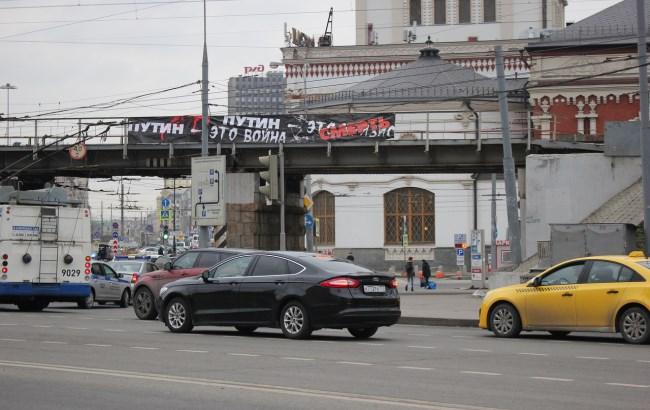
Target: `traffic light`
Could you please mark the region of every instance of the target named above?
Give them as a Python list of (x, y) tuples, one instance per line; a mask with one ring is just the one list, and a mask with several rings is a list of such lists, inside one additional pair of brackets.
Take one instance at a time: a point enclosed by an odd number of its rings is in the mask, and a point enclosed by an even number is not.
[(167, 225), (165, 225), (163, 229), (163, 233), (162, 235), (164, 241), (168, 240), (169, 236), (169, 230)]
[(259, 157), (259, 161), (267, 168), (267, 170), (259, 172), (259, 176), (266, 181), (266, 185), (260, 186), (259, 191), (270, 200), (275, 201), (279, 200), (279, 195), (278, 188), (279, 184), (278, 169), (278, 155), (273, 155), (268, 155)]

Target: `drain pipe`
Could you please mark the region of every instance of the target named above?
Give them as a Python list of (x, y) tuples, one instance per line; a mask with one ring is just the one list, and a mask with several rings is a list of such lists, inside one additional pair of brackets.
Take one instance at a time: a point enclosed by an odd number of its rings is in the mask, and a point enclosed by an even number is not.
[(478, 228), (478, 213), (477, 206), (478, 208), (477, 186), (477, 182), (480, 174), (478, 173), (472, 173), (471, 177), (473, 181), (473, 230), (477, 230)]
[(470, 101), (466, 100), (464, 103), (468, 109), (472, 112), (474, 116), (475, 128), (475, 138), (477, 142), (477, 151), (481, 151), (480, 125), (480, 122), (479, 113), (472, 108)]

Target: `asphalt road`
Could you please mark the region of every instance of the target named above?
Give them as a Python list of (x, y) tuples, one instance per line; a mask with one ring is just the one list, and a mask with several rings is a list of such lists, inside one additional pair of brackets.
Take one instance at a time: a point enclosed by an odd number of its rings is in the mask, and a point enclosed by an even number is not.
[(190, 334), (172, 334), (158, 321), (138, 321), (132, 310), (109, 306), (80, 311), (71, 305), (59, 304), (40, 313), (22, 313), (8, 306), (0, 306), (0, 408), (5, 409), (208, 409), (485, 409), (647, 409), (650, 398), (650, 346), (626, 345), (620, 337), (589, 334), (557, 340), (543, 333), (532, 333), (513, 340), (496, 339), (488, 332), (472, 328), (409, 326), (404, 325), (381, 329), (373, 339), (359, 342), (342, 330), (320, 330), (309, 340), (297, 341), (284, 339), (277, 329), (264, 329), (251, 336), (241, 336), (232, 328), (199, 328)]

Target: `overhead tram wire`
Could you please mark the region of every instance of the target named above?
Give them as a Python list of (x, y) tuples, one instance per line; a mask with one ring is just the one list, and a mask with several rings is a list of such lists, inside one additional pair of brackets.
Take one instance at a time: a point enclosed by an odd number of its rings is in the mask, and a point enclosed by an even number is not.
[[(100, 111), (108, 111), (112, 107), (130, 102), (130, 101), (150, 95), (154, 95), (188, 86), (194, 85), (200, 83), (199, 81), (156, 92), (152, 92), (133, 97), (127, 98), (120, 101), (115, 101), (104, 103), (99, 103), (87, 106), (64, 109), (47, 112), (40, 112), (35, 115), (31, 115), (24, 118), (18, 117), (13, 117), (12, 121), (27, 120), (32, 120), (49, 114), (67, 112), (84, 109), (96, 108)], [(471, 83), (475, 81), (482, 81), (485, 79), (477, 79), (468, 81), (443, 83), (435, 84), (429, 87), (418, 87), (421, 88), (427, 88)], [(557, 68), (529, 71), (529, 75), (534, 74), (543, 74), (556, 71), (566, 70), (565, 66)], [(607, 59), (600, 62), (592, 62), (574, 66), (575, 67), (593, 66), (601, 64), (611, 64), (617, 62), (617, 60)], [(444, 72), (467, 70), (467, 68), (459, 67), (441, 71)], [(511, 91), (521, 90), (531, 88), (540, 88), (552, 85), (546, 85), (544, 86), (526, 87), (518, 89), (512, 89)], [(227, 93), (227, 90), (216, 90), (209, 94), (218, 94)], [(169, 97), (164, 97), (164, 99), (171, 99), (184, 98), (187, 96), (173, 96)], [(332, 87), (328, 85), (321, 86), (315, 85), (309, 88), (314, 89), (326, 87)], [(618, 61), (625, 61), (632, 58), (627, 57), (621, 57)], [(417, 77), (421, 75), (406, 75), (402, 78)], [(358, 84), (358, 80), (357, 82), (341, 83), (338, 85), (354, 84)], [(358, 76), (342, 76), (336, 78), (353, 78)], [(312, 82), (329, 80), (331, 79), (319, 79), (317, 80), (312, 80)], [(620, 70), (623, 71), (634, 69), (634, 67)], [(161, 99), (154, 99), (152, 100), (142, 100), (145, 101), (158, 101)], [(403, 71), (411, 70), (408, 68), (402, 68)], [(227, 99), (227, 96), (216, 99)], [(218, 104), (213, 104), (213, 106), (221, 106)], [(194, 101), (187, 101), (188, 104)], [(71, 119), (77, 119), (77, 117)], [(94, 119), (95, 117), (89, 117)]]
[[(633, 38), (623, 36), (619, 37), (612, 38), (606, 41), (599, 40), (595, 40), (592, 44), (596, 44), (600, 45), (613, 41), (619, 41), (622, 39)], [(563, 46), (549, 49), (546, 51), (555, 51), (563, 49), (572, 48), (576, 48), (573, 46)], [(610, 50), (626, 48), (629, 48), (629, 45), (617, 45), (610, 48)], [(566, 68), (559, 67), (561, 68), (542, 70), (535, 72), (528, 72), (531, 73), (537, 73), (546, 72), (554, 70), (561, 70)], [(349, 76), (339, 76), (336, 78), (344, 78), (348, 77), (353, 78), (358, 76), (351, 75)], [(312, 82), (321, 81), (329, 80), (331, 79), (318, 79), (310, 81)], [(353, 84), (357, 84), (359, 82), (355, 81), (350, 83), (343, 83), (339, 85)], [(492, 55), (493, 51), (488, 53), (481, 53), (484, 55)], [(317, 86), (313, 86), (310, 88), (322, 88)], [(588, 45), (591, 43), (586, 43), (582, 45)], [(604, 63), (608, 63), (612, 61), (607, 61)], [(69, 111), (72, 109), (67, 109), (65, 111)], [(457, 69), (465, 69), (460, 67)], [(587, 65), (594, 65), (592, 64), (584, 64)], [(222, 81), (227, 81), (227, 79)], [(226, 92), (225, 90), (222, 92)], [(44, 114), (47, 115), (47, 113)]]

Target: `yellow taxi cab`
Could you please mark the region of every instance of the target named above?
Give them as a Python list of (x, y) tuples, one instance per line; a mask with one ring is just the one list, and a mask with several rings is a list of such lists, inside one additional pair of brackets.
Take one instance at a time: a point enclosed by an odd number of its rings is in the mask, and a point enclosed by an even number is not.
[(485, 296), (479, 312), (479, 327), (490, 330), (498, 337), (517, 337), (521, 331), (547, 331), (555, 336), (562, 337), (573, 331), (621, 333), (626, 342), (638, 344), (650, 342), (650, 260), (641, 252), (633, 252), (626, 256), (598, 256), (578, 258), (560, 263), (546, 270), (526, 283), (491, 290)]

